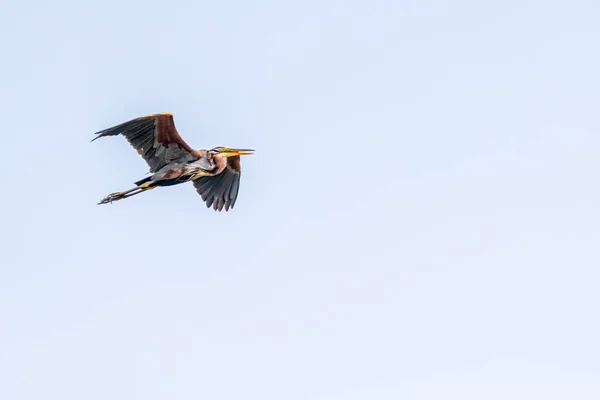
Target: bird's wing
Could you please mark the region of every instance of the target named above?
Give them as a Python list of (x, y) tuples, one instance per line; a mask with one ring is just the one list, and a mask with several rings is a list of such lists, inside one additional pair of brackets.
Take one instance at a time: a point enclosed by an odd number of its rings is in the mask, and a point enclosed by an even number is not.
[(193, 161), (199, 158), (198, 152), (192, 149), (180, 136), (175, 126), (172, 113), (159, 113), (144, 116), (124, 122), (120, 124), (95, 133), (97, 136), (92, 141), (102, 137), (122, 134), (127, 140), (145, 160), (150, 167), (150, 172), (155, 172), (164, 166), (174, 161)]
[(215, 210), (221, 211), (224, 207), (226, 211), (234, 207), (238, 194), (241, 172), (239, 155), (227, 159), (228, 163), (222, 173), (214, 176), (207, 176), (201, 177), (193, 181), (194, 186), (203, 199), (206, 203), (207, 207), (211, 207)]

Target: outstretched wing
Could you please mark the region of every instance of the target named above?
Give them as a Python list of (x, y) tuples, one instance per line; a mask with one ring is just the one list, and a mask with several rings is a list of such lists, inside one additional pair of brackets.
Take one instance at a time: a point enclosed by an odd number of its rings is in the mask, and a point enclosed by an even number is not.
[(150, 172), (155, 172), (171, 162), (177, 161), (184, 162), (197, 160), (199, 156), (198, 152), (192, 149), (180, 136), (175, 126), (172, 113), (167, 112), (143, 116), (120, 124), (95, 133), (97, 136), (92, 141), (102, 137), (122, 134), (127, 140), (145, 160), (150, 168)]
[(194, 186), (205, 202), (208, 208), (212, 206), (214, 210), (221, 211), (224, 207), (226, 211), (234, 207), (238, 194), (241, 172), (239, 155), (227, 159), (228, 163), (222, 173), (214, 176), (207, 176), (201, 177), (193, 181)]

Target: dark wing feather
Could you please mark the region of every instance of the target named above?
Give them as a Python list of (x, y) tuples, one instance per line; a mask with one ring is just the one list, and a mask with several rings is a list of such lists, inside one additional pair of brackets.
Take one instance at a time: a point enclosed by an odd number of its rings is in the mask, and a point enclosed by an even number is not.
[(228, 158), (228, 163), (222, 173), (214, 176), (207, 176), (201, 177), (193, 181), (194, 186), (205, 202), (208, 208), (212, 206), (214, 210), (221, 211), (224, 207), (226, 212), (234, 206), (237, 199), (239, 189), (241, 172), (239, 156)]
[(182, 139), (177, 130), (171, 113), (159, 113), (145, 116), (130, 120), (120, 124), (95, 133), (97, 136), (92, 141), (102, 137), (122, 134), (144, 159), (150, 167), (150, 172), (155, 172), (166, 165), (172, 162), (184, 162), (197, 160), (199, 156), (198, 152), (194, 150)]

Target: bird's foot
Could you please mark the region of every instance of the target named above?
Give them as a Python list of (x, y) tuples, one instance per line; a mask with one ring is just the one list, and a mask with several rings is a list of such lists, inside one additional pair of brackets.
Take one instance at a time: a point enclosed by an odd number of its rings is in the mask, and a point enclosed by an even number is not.
[(123, 192), (117, 192), (110, 194), (99, 202), (98, 205), (104, 204), (111, 203), (114, 201), (118, 200), (123, 197)]

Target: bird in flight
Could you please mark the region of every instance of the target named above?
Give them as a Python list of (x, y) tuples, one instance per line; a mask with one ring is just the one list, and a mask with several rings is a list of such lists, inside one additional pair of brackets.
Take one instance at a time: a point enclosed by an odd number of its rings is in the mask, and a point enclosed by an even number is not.
[(210, 150), (194, 150), (180, 136), (175, 126), (172, 113), (166, 112), (148, 115), (133, 119), (95, 133), (97, 135), (92, 141), (104, 137), (122, 134), (144, 159), (149, 166), (151, 175), (134, 183), (135, 187), (126, 191), (113, 193), (101, 200), (98, 204), (112, 203), (161, 186), (171, 186), (191, 181), (208, 208), (220, 211), (224, 208), (226, 212), (236, 204), (240, 182), (240, 156), (253, 154), (254, 150), (246, 149), (235, 149), (224, 147), (216, 147)]

